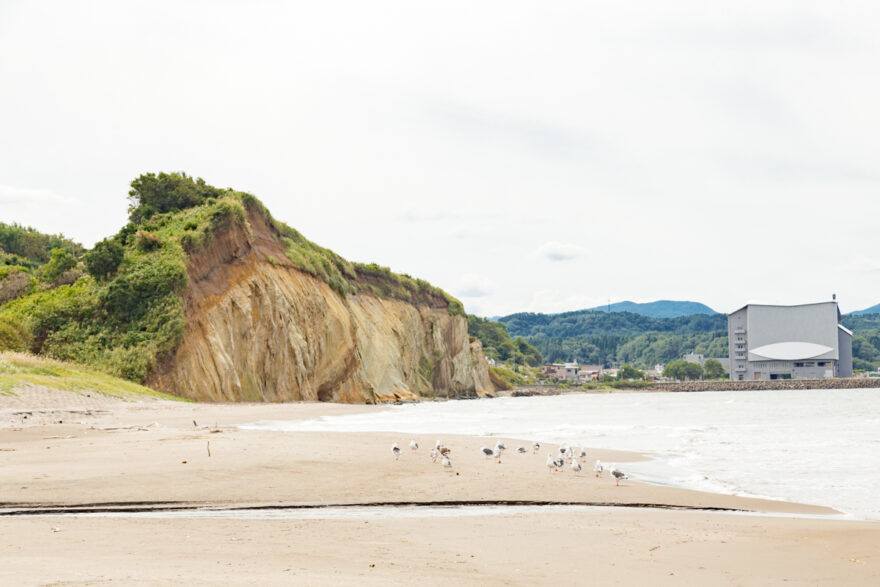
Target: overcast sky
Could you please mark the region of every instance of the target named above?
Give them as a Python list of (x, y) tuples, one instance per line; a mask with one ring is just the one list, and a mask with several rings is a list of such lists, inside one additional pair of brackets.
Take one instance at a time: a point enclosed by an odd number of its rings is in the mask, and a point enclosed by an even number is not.
[(522, 311), (556, 312), (586, 308), (614, 300), (694, 299), (726, 313), (750, 301), (796, 303), (825, 300), (837, 292), (844, 312), (880, 303), (880, 74), (880, 6), (875, 2), (683, 2), (412, 2), (16, 2), (0, 1), (0, 220), (65, 234), (89, 246), (125, 224), (128, 183), (143, 172), (183, 170), (215, 185), (249, 191), (310, 239), (355, 261), (374, 262), (429, 280), (461, 298), (469, 312), (490, 316)]

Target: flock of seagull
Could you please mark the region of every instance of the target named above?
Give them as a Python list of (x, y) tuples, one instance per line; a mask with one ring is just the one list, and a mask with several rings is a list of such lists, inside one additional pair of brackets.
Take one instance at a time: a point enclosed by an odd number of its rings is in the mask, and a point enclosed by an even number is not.
[[(549, 473), (562, 472), (567, 463), (576, 476), (584, 469), (578, 459), (586, 459), (588, 453), (581, 447), (575, 456), (575, 449), (567, 446), (560, 446), (558, 459), (548, 452), (546, 463)], [(435, 463), (440, 460), (443, 467), (451, 469), (452, 465), (450, 455), (451, 449), (437, 440), (434, 447), (429, 454), (431, 461)], [(620, 481), (630, 478), (613, 464), (607, 466), (597, 459), (593, 469), (596, 478), (602, 477), (606, 469), (619, 487)], [(502, 461), (502, 454), (507, 448), (503, 442), (498, 441), (493, 449), (483, 446), (480, 450), (487, 460), (491, 458), (501, 465)], [(396, 442), (392, 444), (391, 451), (394, 459), (398, 460), (402, 451)], [(415, 440), (411, 440), (408, 447), (414, 452), (419, 450), (419, 445)], [(538, 441), (532, 445), (532, 454), (536, 454), (540, 451), (541, 445)], [(516, 450), (517, 454), (525, 454), (529, 452), (525, 446), (518, 446)]]

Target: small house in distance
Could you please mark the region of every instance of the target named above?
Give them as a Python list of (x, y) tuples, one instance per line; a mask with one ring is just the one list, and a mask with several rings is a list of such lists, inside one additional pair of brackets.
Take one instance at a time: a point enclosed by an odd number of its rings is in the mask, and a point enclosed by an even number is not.
[(732, 380), (811, 379), (852, 376), (852, 332), (840, 324), (840, 312), (836, 301), (790, 306), (750, 304), (728, 315), (730, 374)]

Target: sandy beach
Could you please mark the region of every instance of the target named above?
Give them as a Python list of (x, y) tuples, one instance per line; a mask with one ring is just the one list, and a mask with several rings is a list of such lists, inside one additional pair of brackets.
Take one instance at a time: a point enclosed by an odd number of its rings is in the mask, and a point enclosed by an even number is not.
[[(1, 517), (3, 561), (0, 584), (32, 585), (155, 584), (474, 584), (675, 584), (688, 580), (703, 585), (801, 584), (872, 585), (880, 582), (876, 544), (880, 544), (880, 523), (839, 520), (828, 508), (718, 495), (624, 481), (619, 487), (606, 475), (598, 479), (591, 473), (551, 472), (544, 466), (548, 446), (537, 455), (514, 452), (529, 439), (510, 439), (501, 465), (481, 455), (479, 449), (495, 439), (439, 436), (452, 450), (452, 471), (432, 462), (427, 453), (438, 437), (369, 433), (270, 432), (238, 429), (236, 425), (268, 419), (289, 420), (384, 409), (380, 406), (325, 404), (193, 404), (154, 400), (128, 402), (93, 394), (31, 390), (0, 398), (0, 499), (5, 512), (29, 510), (202, 508), (458, 502), (472, 504), (516, 503), (604, 505), (600, 507), (523, 512), (510, 509), (483, 515), (431, 516), (336, 515), (326, 519), (135, 518), (16, 515)], [(590, 465), (596, 458), (621, 464), (642, 458), (638, 454), (590, 449)], [(708, 511), (704, 507), (771, 513), (775, 516)], [(394, 441), (404, 452), (396, 462), (389, 451)], [(412, 437), (422, 446), (417, 452), (407, 448)]]

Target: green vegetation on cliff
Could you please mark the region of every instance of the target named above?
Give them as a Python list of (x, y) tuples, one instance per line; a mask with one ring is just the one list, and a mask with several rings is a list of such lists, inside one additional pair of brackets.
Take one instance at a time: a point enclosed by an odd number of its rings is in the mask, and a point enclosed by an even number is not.
[(468, 315), (468, 334), (480, 340), (488, 358), (520, 365), (537, 366), (542, 364), (543, 360), (541, 353), (524, 339), (520, 337), (512, 339), (503, 323), (492, 321), (472, 315)]
[[(31, 282), (3, 300), (3, 283), (20, 265), (0, 276), (0, 350), (24, 351), (93, 366), (133, 381), (143, 381), (164, 357), (174, 351), (182, 339), (185, 321), (182, 295), (188, 284), (188, 256), (207, 246), (225, 229), (240, 224), (250, 233), (249, 214), (260, 214), (273, 231), (272, 236), (286, 252), (286, 258), (273, 261), (302, 270), (326, 282), (339, 296), (361, 293), (445, 308), (452, 314), (463, 314), (461, 303), (424, 281), (396, 274), (381, 266), (354, 264), (304, 238), (299, 232), (274, 219), (252, 194), (215, 188), (182, 173), (144, 174), (132, 182), (129, 194), (129, 222), (114, 236), (99, 243), (89, 252), (59, 236), (51, 237), (16, 226), (0, 225), (4, 255), (13, 254), (26, 261), (25, 270), (46, 282), (38, 288)], [(58, 277), (70, 274), (74, 265), (84, 268), (89, 274), (75, 273), (68, 284)]]

